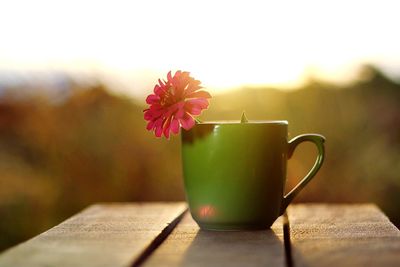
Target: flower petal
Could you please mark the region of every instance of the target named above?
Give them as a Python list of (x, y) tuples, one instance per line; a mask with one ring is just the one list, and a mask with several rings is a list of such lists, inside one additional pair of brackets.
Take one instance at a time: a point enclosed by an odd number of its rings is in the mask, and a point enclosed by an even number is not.
[(207, 108), (209, 104), (207, 100), (207, 99), (202, 98), (199, 98), (195, 99), (191, 99), (186, 101), (185, 104), (185, 111), (193, 115), (199, 115), (202, 111), (202, 110)]
[(160, 97), (157, 95), (152, 94), (150, 95), (146, 98), (146, 103), (152, 105), (150, 104), (156, 103), (160, 101)]
[(188, 130), (192, 128), (195, 124), (194, 118), (190, 116), (190, 115), (186, 113), (184, 117), (180, 119), (179, 120), (180, 123), (183, 129)]
[(189, 72), (182, 72), (175, 80), (176, 85), (183, 91), (187, 86), (191, 80), (192, 79)]
[(155, 136), (157, 137), (161, 137), (163, 132), (163, 129), (161, 125), (157, 125), (155, 128)]
[(189, 94), (198, 90), (201, 89), (201, 85), (200, 87), (201, 82), (192, 78), (192, 79), (189, 84), (185, 92), (187, 94)]
[(154, 121), (154, 123), (153, 128), (155, 132), (156, 137), (160, 137), (162, 136), (162, 132), (163, 118), (160, 118)]
[(164, 123), (163, 126), (163, 132), (164, 136), (168, 139), (170, 135), (170, 131), (171, 117), (168, 117)]
[(185, 105), (186, 103), (182, 101), (182, 102), (177, 103), (176, 105), (176, 109), (174, 111), (174, 116), (179, 119), (180, 118), (182, 118), (185, 114)]
[(209, 104), (207, 99), (203, 98), (197, 98), (195, 99), (191, 99), (186, 101), (186, 103), (190, 103), (192, 105), (199, 106), (199, 107), (204, 109), (208, 107)]
[[(170, 70), (167, 75), (167, 77), (168, 81), (172, 81), (172, 75)], [(176, 71), (175, 76), (177, 73)]]
[(145, 111), (144, 116), (145, 120), (150, 120), (155, 119), (159, 117), (165, 113), (164, 109), (161, 108), (155, 105), (152, 105), (149, 109)]
[(161, 85), (156, 85), (154, 89), (154, 93), (159, 96), (160, 96), (164, 93), (166, 89), (165, 90), (165, 85), (159, 86)]
[(154, 128), (154, 121), (149, 121), (146, 127), (146, 129), (150, 131), (151, 130)]
[(179, 123), (178, 119), (174, 118), (173, 118), (171, 122), (171, 130), (174, 134), (178, 134), (179, 132)]
[(152, 119), (153, 117), (152, 112), (148, 109), (149, 110), (145, 110), (144, 115), (144, 119), (148, 121)]

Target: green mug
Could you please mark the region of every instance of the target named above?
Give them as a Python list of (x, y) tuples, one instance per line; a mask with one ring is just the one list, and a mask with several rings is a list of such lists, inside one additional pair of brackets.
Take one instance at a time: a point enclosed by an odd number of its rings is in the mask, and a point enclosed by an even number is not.
[[(202, 229), (213, 230), (254, 230), (270, 228), (274, 221), (283, 214), (289, 204), (299, 192), (315, 175), (323, 163), (324, 157), (324, 137), (317, 134), (306, 134), (298, 136), (288, 142), (288, 121), (259, 121), (242, 123), (234, 122), (221, 122), (199, 123), (189, 130), (182, 130), (182, 157), (185, 191), (192, 217)], [(313, 142), (318, 147), (318, 157), (310, 172), (303, 178), (297, 186), (286, 195), (284, 193), (287, 161), (291, 156), (297, 145), (305, 141)]]

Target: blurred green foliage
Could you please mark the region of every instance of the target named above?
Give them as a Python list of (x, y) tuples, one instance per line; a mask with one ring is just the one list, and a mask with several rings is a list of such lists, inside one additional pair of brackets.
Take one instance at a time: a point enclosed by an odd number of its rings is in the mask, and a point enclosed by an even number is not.
[[(42, 94), (31, 94), (27, 97), (15, 97), (12, 90), (0, 97), (0, 250), (22, 241), (47, 229), (94, 202), (121, 201), (183, 200), (184, 196), (180, 157), (180, 139), (176, 135), (169, 140), (157, 139), (145, 129), (143, 117), (144, 102), (113, 94), (102, 84), (87, 86), (74, 86), (69, 97), (56, 103)], [(288, 120), (291, 138), (301, 133), (314, 132), (326, 135), (326, 161), (319, 174), (295, 201), (342, 202), (375, 202), (386, 212), (395, 224), (400, 225), (400, 85), (390, 80), (374, 67), (365, 65), (358, 79), (349, 85), (340, 86), (313, 80), (299, 90), (281, 91), (269, 88), (246, 88), (217, 95), (211, 101), (210, 109), (205, 112), (201, 120), (239, 120), (244, 109), (249, 120)], [(316, 154), (315, 148), (310, 144), (302, 144), (289, 162), (287, 190), (294, 186), (312, 165)]]

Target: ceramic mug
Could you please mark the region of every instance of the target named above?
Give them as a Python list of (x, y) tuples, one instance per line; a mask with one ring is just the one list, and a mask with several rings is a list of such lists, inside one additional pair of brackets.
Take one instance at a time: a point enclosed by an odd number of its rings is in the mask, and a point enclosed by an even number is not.
[[(182, 157), (185, 191), (192, 217), (202, 229), (213, 230), (253, 230), (269, 228), (278, 217), (283, 214), (288, 205), (299, 192), (315, 175), (323, 163), (324, 157), (324, 137), (317, 134), (304, 134), (296, 137), (288, 142), (288, 121), (260, 121), (243, 123), (227, 122), (198, 123), (188, 131), (182, 130)], [(318, 150), (318, 157), (310, 172), (303, 178), (297, 186), (286, 195), (284, 193), (287, 161), (291, 156), (297, 145), (308, 140), (315, 144)]]

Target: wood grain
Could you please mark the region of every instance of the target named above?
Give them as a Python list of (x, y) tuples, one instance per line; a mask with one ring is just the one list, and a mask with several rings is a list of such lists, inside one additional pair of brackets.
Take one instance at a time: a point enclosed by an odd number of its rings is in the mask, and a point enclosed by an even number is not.
[(123, 204), (114, 204), (94, 205), (46, 232), (28, 241), (6, 251), (0, 255), (0, 267), (37, 266), (55, 266), (59, 267), (68, 266), (100, 266), (109, 267), (130, 266), (152, 243), (156, 238), (162, 234), (171, 222), (186, 210), (186, 205), (182, 203)]
[(374, 204), (348, 205), (300, 204), (289, 207), (288, 212), (290, 228), (291, 247), (295, 266), (395, 266), (400, 266), (400, 232)]
[(226, 232), (206, 231), (200, 229), (188, 213), (163, 243), (147, 260), (144, 264), (145, 267), (154, 266), (186, 266), (190, 267), (194, 266), (221, 267), (227, 266), (231, 267), (240, 266), (279, 266), (277, 267), (285, 266), (285, 255), (283, 242), (282, 219), (280, 218), (272, 225), (272, 230), (258, 231)]
[[(117, 266), (130, 266), (140, 263), (145, 266), (275, 266), (282, 267), (291, 263), (295, 266), (400, 266), (400, 232), (374, 204), (352, 205), (301, 204), (290, 206), (288, 210), (289, 226), (283, 227), (283, 217), (279, 218), (269, 231), (217, 232), (200, 230), (189, 214), (185, 215), (182, 221), (173, 229), (186, 208), (184, 203), (115, 204), (94, 205), (46, 232), (1, 254), (0, 259), (0, 267), (17, 266)], [(289, 254), (284, 252), (284, 239), (286, 247), (290, 244), (291, 260), (285, 260)], [(288, 235), (284, 236), (283, 228), (290, 232), (290, 240)]]

